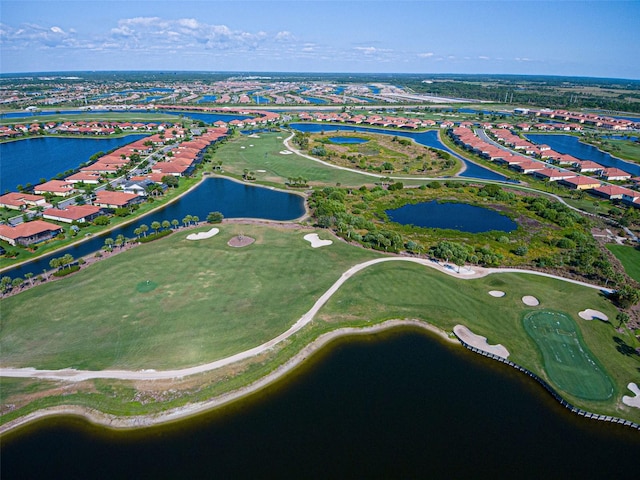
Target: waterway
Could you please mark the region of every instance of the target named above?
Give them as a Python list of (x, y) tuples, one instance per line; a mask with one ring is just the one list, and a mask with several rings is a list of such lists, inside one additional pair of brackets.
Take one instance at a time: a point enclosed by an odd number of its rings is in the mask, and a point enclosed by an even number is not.
[(640, 435), (637, 430), (578, 417), (564, 409), (536, 382), (509, 367), (412, 330), (340, 340), (317, 354), (290, 376), (251, 397), (219, 410), (160, 428), (126, 432), (112, 432), (73, 418), (48, 419), (2, 438), (2, 480), (29, 478), (235, 478), (325, 479), (330, 478), (571, 478), (592, 479), (633, 477), (640, 454)]
[(116, 238), (120, 233), (127, 238), (135, 238), (134, 230), (142, 224), (150, 226), (152, 222), (177, 219), (181, 223), (186, 215), (198, 216), (201, 222), (205, 220), (209, 212), (219, 211), (227, 218), (256, 218), (283, 221), (297, 219), (305, 213), (304, 200), (301, 196), (279, 191), (269, 188), (248, 185), (223, 178), (210, 178), (205, 180), (194, 189), (176, 201), (155, 212), (140, 218), (130, 224), (45, 256), (35, 259), (27, 264), (14, 268), (2, 273), (13, 278), (22, 277), (29, 272), (39, 276), (45, 269), (49, 269), (49, 260), (70, 253), (76, 259), (100, 250), (106, 238)]
[(536, 143), (549, 145), (554, 150), (560, 153), (571, 155), (582, 160), (590, 160), (602, 165), (609, 167), (616, 167), (635, 176), (640, 176), (640, 165), (622, 160), (602, 151), (595, 147), (581, 142), (579, 138), (571, 135), (553, 134), (527, 134), (526, 138)]
[(38, 184), (41, 178), (50, 179), (61, 173), (71, 169), (76, 169), (81, 164), (88, 161), (91, 156), (101, 151), (105, 153), (145, 137), (145, 135), (129, 135), (118, 138), (76, 138), (44, 137), (32, 138), (0, 144), (0, 192), (11, 191), (16, 191), (17, 185)]
[(406, 225), (412, 225), (427, 228), (449, 229), (472, 233), (480, 233), (492, 231), (512, 232), (519, 226), (507, 216), (486, 208), (460, 203), (440, 203), (433, 201), (405, 205), (396, 209), (385, 211), (391, 221)]
[(51, 110), (29, 113), (31, 112), (10, 112), (0, 114), (0, 120), (11, 119), (20, 119), (24, 118), (30, 122), (37, 121), (39, 117), (57, 115), (81, 115), (106, 113), (113, 114), (115, 113), (122, 114), (123, 118), (127, 118), (134, 114), (140, 113), (170, 115), (178, 117), (183, 117), (205, 122), (211, 124), (217, 121), (229, 122), (232, 120), (244, 120), (252, 117), (245, 115), (226, 114), (214, 113), (205, 113), (189, 111), (159, 110), (134, 109), (128, 110), (94, 110), (89, 112), (76, 110)]
[(413, 139), (418, 143), (425, 146), (443, 150), (461, 160), (466, 166), (466, 170), (459, 175), (459, 177), (470, 178), (476, 178), (488, 180), (508, 181), (508, 178), (491, 170), (469, 161), (460, 156), (441, 142), (438, 138), (438, 131), (432, 130), (424, 132), (410, 132), (394, 130), (338, 125), (326, 125), (311, 123), (291, 123), (290, 127), (299, 131), (312, 133), (340, 131), (357, 132), (362, 132), (393, 135), (401, 137), (405, 137)]

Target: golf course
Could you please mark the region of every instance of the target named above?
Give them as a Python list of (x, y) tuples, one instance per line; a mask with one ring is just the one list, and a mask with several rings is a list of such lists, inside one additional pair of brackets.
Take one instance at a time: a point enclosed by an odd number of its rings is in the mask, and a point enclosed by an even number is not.
[[(336, 336), (405, 325), (422, 327), (459, 346), (452, 329), (461, 324), (493, 345), (501, 344), (509, 351), (509, 360), (539, 376), (570, 403), (587, 411), (640, 423), (640, 409), (621, 402), (630, 382), (638, 382), (639, 361), (633, 332), (608, 321), (583, 319), (577, 314), (589, 308), (612, 320), (619, 312), (600, 290), (560, 279), (508, 270), (479, 275), (423, 256), (403, 256), (363, 247), (316, 226), (308, 218), (298, 222), (274, 222), (239, 219), (177, 230), (164, 238), (119, 250), (71, 275), (43, 283), (2, 299), (0, 332), (2, 412), (0, 430), (8, 430), (39, 415), (73, 413), (113, 427), (147, 425), (195, 413), (246, 394), (283, 375)], [(239, 179), (246, 169), (256, 173), (256, 182), (281, 186), (290, 178), (305, 177), (311, 185), (363, 185), (376, 181), (357, 172), (336, 169), (295, 154), (282, 154), (285, 132), (257, 137), (241, 136), (220, 146), (215, 156), (222, 159), (225, 174)], [(522, 299), (534, 296), (538, 304), (528, 304)], [(553, 329), (550, 320), (563, 322)]]

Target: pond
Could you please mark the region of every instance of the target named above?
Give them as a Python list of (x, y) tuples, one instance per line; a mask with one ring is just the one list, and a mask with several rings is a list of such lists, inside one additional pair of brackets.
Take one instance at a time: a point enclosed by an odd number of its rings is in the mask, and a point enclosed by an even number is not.
[(46, 419), (2, 439), (2, 478), (41, 478), (44, 471), (49, 478), (280, 478), (284, 479), (371, 478), (540, 478), (543, 471), (553, 478), (631, 478), (640, 457), (640, 433), (627, 427), (585, 419), (564, 409), (537, 382), (507, 366), (412, 330), (340, 340), (316, 355), (287, 378), (227, 407), (157, 429), (117, 432), (94, 426), (74, 417)]
[(405, 225), (414, 225), (419, 227), (457, 230), (470, 233), (482, 233), (492, 231), (512, 232), (518, 228), (518, 224), (507, 216), (486, 208), (460, 203), (439, 203), (435, 201), (425, 202), (414, 204), (408, 204), (396, 209), (389, 210), (385, 212), (392, 221)]
[(84, 242), (36, 259), (29, 263), (2, 273), (13, 277), (23, 277), (28, 271), (38, 276), (45, 269), (49, 269), (50, 258), (56, 258), (68, 253), (78, 258), (100, 250), (106, 238), (114, 238), (121, 233), (128, 238), (135, 238), (134, 230), (142, 224), (149, 226), (154, 221), (172, 220), (176, 218), (179, 222), (188, 215), (198, 216), (201, 222), (205, 220), (209, 212), (219, 211), (227, 218), (256, 218), (282, 221), (298, 219), (305, 213), (304, 200), (301, 196), (264, 187), (253, 186), (222, 178), (209, 178), (175, 202), (153, 213), (147, 215), (126, 226), (120, 227), (110, 232), (92, 238)]
[(329, 137), (329, 139), (332, 143), (341, 144), (361, 144), (366, 143), (369, 141), (367, 139), (355, 137)]

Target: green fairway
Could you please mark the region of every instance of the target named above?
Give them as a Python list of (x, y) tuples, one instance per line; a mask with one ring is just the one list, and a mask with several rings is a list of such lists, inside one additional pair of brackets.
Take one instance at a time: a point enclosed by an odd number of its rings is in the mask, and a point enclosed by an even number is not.
[(608, 244), (607, 247), (620, 261), (624, 267), (627, 274), (640, 283), (640, 250), (637, 248), (629, 246), (621, 245)]
[[(188, 241), (185, 233), (176, 233), (162, 240), (140, 246), (93, 265), (73, 276), (43, 285), (2, 300), (2, 326), (0, 344), (3, 366), (47, 368), (55, 369), (71, 367), (86, 369), (124, 368), (129, 369), (149, 368), (162, 369), (201, 364), (257, 346), (285, 331), (351, 266), (380, 255), (336, 241), (329, 247), (313, 249), (302, 237), (313, 230), (272, 228), (231, 224), (222, 226), (219, 235), (206, 240)], [(228, 247), (227, 240), (240, 233), (256, 239), (252, 245), (242, 248)], [(327, 238), (328, 233), (320, 231), (320, 238)]]
[(567, 316), (559, 312), (545, 311), (528, 313), (523, 320), (524, 328), (535, 342), (542, 354), (546, 372), (553, 381), (557, 385), (564, 391), (586, 400), (608, 400), (613, 394), (613, 386), (607, 374), (598, 363), (586, 346), (582, 343), (574, 322)]
[(224, 171), (240, 177), (245, 169), (254, 172), (257, 181), (271, 183), (284, 184), (289, 178), (302, 177), (306, 178), (310, 185), (335, 185), (339, 183), (346, 186), (359, 186), (365, 184), (372, 184), (376, 181), (374, 177), (330, 167), (293, 153), (286, 155), (279, 152), (287, 150), (282, 141), (289, 136), (289, 132), (284, 131), (276, 133), (259, 133), (257, 138), (244, 135), (231, 139), (219, 147), (215, 155), (215, 160), (223, 160), (222, 167)]
[[(485, 336), (490, 344), (502, 343), (510, 352), (509, 359), (537, 374), (562, 393), (567, 400), (590, 411), (605, 411), (613, 415), (618, 413), (619, 392), (625, 392), (627, 383), (637, 377), (640, 366), (640, 357), (632, 352), (639, 344), (629, 331), (617, 332), (606, 322), (578, 320), (577, 313), (587, 307), (600, 310), (611, 318), (615, 317), (617, 311), (599, 291), (559, 280), (526, 274), (502, 273), (472, 280), (457, 279), (419, 265), (392, 262), (371, 266), (343, 285), (340, 289), (319, 312), (318, 318), (332, 325), (371, 324), (397, 318), (422, 319), (450, 332), (456, 324), (463, 324), (479, 335)], [(523, 328), (522, 317), (536, 309), (523, 304), (521, 298), (531, 294), (540, 300), (540, 308), (565, 312), (578, 321), (576, 327), (584, 344), (610, 376), (615, 392), (603, 408), (603, 401), (588, 400), (564, 391), (547, 372), (545, 364), (536, 344)], [(501, 290), (507, 294), (501, 298), (494, 298), (487, 293), (491, 290)]]

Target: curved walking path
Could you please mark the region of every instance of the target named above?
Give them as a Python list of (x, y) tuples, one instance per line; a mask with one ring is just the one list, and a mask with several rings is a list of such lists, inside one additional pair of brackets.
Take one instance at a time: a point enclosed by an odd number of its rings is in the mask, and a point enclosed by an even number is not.
[(208, 363), (187, 368), (157, 371), (151, 369), (134, 371), (128, 370), (103, 370), (99, 371), (68, 369), (56, 370), (42, 370), (29, 367), (25, 368), (0, 368), (0, 377), (33, 378), (60, 380), (76, 382), (92, 379), (151, 380), (180, 378), (210, 371), (262, 354), (293, 335), (311, 322), (320, 309), (338, 290), (347, 280), (357, 273), (375, 264), (394, 261), (403, 261), (415, 263), (437, 269), (450, 275), (465, 279), (479, 278), (494, 273), (524, 273), (549, 277), (600, 290), (607, 290), (602, 287), (545, 273), (519, 269), (508, 269), (475, 267), (472, 271), (468, 269), (464, 274), (456, 273), (451, 265), (439, 263), (428, 259), (408, 257), (385, 257), (364, 262), (354, 266), (344, 272), (341, 276), (294, 325), (278, 336), (258, 346), (231, 356)]

